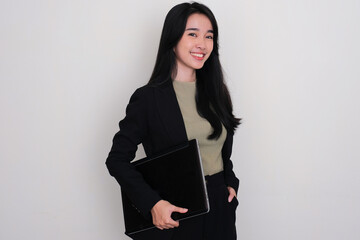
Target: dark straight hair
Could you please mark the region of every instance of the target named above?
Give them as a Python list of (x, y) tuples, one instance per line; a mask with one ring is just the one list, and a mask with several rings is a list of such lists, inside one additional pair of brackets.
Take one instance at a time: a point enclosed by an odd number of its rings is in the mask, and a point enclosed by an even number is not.
[(189, 16), (195, 13), (204, 14), (211, 22), (213, 29), (213, 49), (209, 57), (201, 69), (196, 70), (196, 84), (197, 88), (196, 95), (196, 104), (199, 115), (208, 120), (214, 130), (208, 137), (208, 139), (218, 139), (222, 132), (222, 123), (230, 134), (233, 134), (236, 128), (240, 123), (240, 119), (233, 115), (233, 109), (229, 91), (225, 84), (221, 65), (219, 60), (218, 43), (218, 28), (216, 20), (210, 9), (206, 6), (196, 2), (179, 4), (175, 6), (170, 10), (165, 19), (154, 69), (148, 84), (153, 85), (160, 85), (166, 82), (172, 81), (172, 73), (177, 71), (176, 60), (176, 56), (173, 50), (185, 32), (186, 24)]

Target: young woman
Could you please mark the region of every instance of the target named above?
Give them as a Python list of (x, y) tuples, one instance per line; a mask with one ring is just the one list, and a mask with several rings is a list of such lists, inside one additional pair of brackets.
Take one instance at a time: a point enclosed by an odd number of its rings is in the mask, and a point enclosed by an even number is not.
[[(183, 239), (230, 240), (236, 239), (235, 218), (235, 212), (238, 202), (236, 198), (239, 182), (232, 169), (231, 155), (234, 131), (239, 124), (240, 119), (234, 117), (230, 95), (224, 81), (218, 53), (218, 29), (216, 20), (210, 9), (201, 4), (195, 2), (176, 5), (170, 10), (165, 19), (155, 66), (149, 82), (144, 86), (136, 90), (132, 96), (126, 110), (126, 116), (119, 124), (120, 130), (113, 139), (113, 145), (106, 162), (109, 171), (116, 179), (140, 212), (146, 217), (152, 218), (154, 224), (157, 228), (137, 235), (135, 239), (158, 240), (168, 239), (177, 240)], [(173, 205), (169, 202), (164, 200), (145, 182), (140, 173), (135, 170), (130, 161), (134, 159), (138, 144), (142, 144), (148, 157), (172, 147), (183, 143), (194, 138), (198, 139), (205, 174), (210, 205), (210, 212), (206, 214), (178, 222), (171, 219), (171, 212), (185, 213), (187, 209)]]

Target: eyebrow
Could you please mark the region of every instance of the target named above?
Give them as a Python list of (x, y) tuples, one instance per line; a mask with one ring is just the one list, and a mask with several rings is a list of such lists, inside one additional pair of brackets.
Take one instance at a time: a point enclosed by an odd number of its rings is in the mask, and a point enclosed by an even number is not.
[[(187, 31), (191, 30), (190, 31), (192, 30), (195, 31), (199, 31), (199, 29), (197, 28), (189, 28), (185, 30)], [(206, 32), (213, 33), (215, 32), (213, 30), (209, 30)]]

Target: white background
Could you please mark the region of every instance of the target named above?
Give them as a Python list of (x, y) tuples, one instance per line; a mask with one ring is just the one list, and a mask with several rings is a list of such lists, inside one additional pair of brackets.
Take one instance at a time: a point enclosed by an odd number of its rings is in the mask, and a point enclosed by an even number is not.
[[(0, 0), (0, 7), (0, 220), (0, 239), (8, 240), (27, 239), (53, 240), (62, 239), (125, 239), (119, 187), (116, 182), (108, 173), (104, 163), (111, 146), (112, 137), (118, 129), (117, 122), (124, 117), (126, 105), (132, 92), (148, 81), (154, 65), (161, 30), (166, 13), (180, 1), (52, 0)], [(241, 180), (237, 218), (238, 237), (243, 240), (302, 240), (306, 239), (341, 240), (360, 240), (360, 176), (360, 95), (360, 2), (356, 0), (231, 0), (224, 1), (204, 0), (217, 17), (220, 31), (220, 54), (236, 115), (243, 118), (243, 123), (236, 132), (233, 155), (235, 171)]]

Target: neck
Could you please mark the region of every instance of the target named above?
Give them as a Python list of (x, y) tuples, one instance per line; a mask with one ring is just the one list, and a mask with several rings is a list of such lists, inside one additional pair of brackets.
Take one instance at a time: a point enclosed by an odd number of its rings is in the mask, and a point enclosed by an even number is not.
[(178, 65), (177, 72), (173, 73), (173, 79), (177, 81), (186, 82), (195, 82), (196, 80), (196, 73), (195, 69), (185, 68), (183, 68), (179, 63)]

